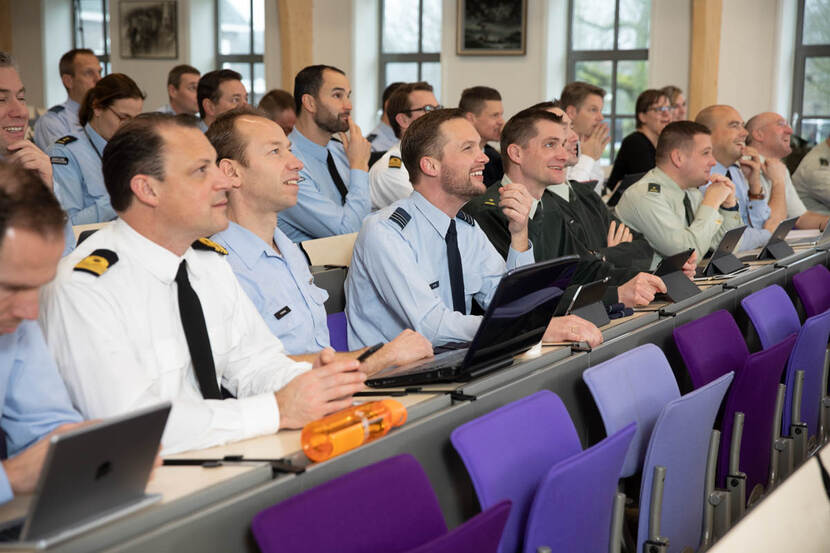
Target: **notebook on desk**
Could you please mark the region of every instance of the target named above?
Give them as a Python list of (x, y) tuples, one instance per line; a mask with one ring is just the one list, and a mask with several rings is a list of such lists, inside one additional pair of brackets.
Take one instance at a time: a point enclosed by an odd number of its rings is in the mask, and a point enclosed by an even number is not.
[(0, 524), (0, 550), (15, 549), (41, 550), (141, 509), (161, 499), (160, 494), (146, 495), (145, 490), (156, 456), (171, 406), (169, 402), (84, 427), (52, 437), (35, 491), (26, 516)]
[(499, 369), (511, 364), (514, 357), (540, 342), (559, 301), (570, 282), (579, 258), (575, 256), (568, 256), (513, 269), (503, 276), (485, 313), (478, 329), (469, 347), (442, 352), (431, 359), (396, 367), (384, 369), (366, 381), (366, 385), (377, 388), (399, 387), (465, 380)]

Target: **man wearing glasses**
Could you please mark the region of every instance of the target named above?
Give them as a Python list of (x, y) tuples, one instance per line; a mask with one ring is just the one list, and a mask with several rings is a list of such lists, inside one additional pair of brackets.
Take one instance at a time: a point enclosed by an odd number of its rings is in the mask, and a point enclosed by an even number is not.
[(390, 124), (398, 141), (370, 168), (370, 195), (373, 209), (381, 209), (398, 200), (409, 196), (413, 189), (408, 172), (401, 160), (400, 139), (411, 123), (428, 112), (441, 108), (433, 92), (433, 87), (424, 81), (402, 85), (393, 92), (388, 101), (387, 108)]

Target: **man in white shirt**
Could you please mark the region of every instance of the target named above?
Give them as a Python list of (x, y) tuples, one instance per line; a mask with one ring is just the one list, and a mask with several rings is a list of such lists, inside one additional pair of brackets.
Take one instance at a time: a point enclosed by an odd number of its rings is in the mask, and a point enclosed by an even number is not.
[(602, 154), (610, 139), (608, 126), (603, 121), (602, 109), (606, 92), (602, 88), (583, 82), (578, 81), (567, 84), (563, 89), (559, 100), (564, 110), (573, 122), (574, 128), (579, 137), (580, 143), (580, 154), (577, 164), (568, 169), (568, 179), (581, 182), (593, 180), (598, 181), (597, 192), (601, 194), (604, 184), (604, 172), (600, 160)]
[(370, 195), (373, 209), (383, 208), (398, 200), (409, 196), (413, 190), (408, 172), (402, 162), (400, 147), (400, 138), (412, 122), (426, 113), (441, 107), (434, 95), (432, 86), (425, 82), (402, 84), (390, 97), (387, 104), (387, 111), (395, 136), (399, 139), (395, 145), (389, 148), (381, 158), (373, 164), (369, 172), (370, 182)]
[(44, 292), (40, 322), (75, 405), (87, 417), (107, 417), (169, 399), (174, 403), (162, 443), (165, 453), (201, 448), (301, 426), (351, 404), (351, 395), (361, 389), (365, 377), (356, 360), (334, 362), (334, 352), (325, 349), (312, 364), (296, 362), (285, 355), (282, 343), (272, 335), (234, 276), (221, 247), (203, 238), (227, 227), (227, 194), (232, 185), (216, 166), (216, 152), (195, 124), (164, 114), (144, 114), (121, 128), (111, 139), (103, 155), (103, 174), (118, 220), (96, 232), (60, 263), (55, 281)]

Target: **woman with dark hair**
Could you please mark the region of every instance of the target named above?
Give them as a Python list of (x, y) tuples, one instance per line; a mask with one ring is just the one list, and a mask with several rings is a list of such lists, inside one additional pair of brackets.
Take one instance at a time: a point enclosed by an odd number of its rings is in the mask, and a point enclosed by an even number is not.
[(672, 119), (671, 109), (669, 99), (663, 91), (654, 89), (648, 89), (640, 94), (637, 99), (635, 108), (637, 121), (635, 131), (623, 139), (617, 154), (612, 172), (608, 181), (608, 186), (613, 189), (627, 175), (642, 173), (649, 171), (656, 166), (656, 146), (659, 136), (663, 129)]
[(79, 110), (79, 121), (82, 127), (80, 132), (62, 137), (47, 149), (53, 167), (54, 192), (63, 207), (67, 212), (73, 225), (103, 222), (113, 219), (116, 215), (111, 205), (102, 175), (101, 162), (104, 149), (108, 141), (120, 126), (142, 112), (145, 95), (131, 78), (123, 74), (115, 73), (102, 78), (85, 96)]

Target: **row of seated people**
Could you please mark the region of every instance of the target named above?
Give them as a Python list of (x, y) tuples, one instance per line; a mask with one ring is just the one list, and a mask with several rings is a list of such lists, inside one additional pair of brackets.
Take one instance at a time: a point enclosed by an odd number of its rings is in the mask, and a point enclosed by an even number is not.
[[(357, 244), (371, 244), (370, 221), (402, 246), (392, 253), (398, 257), (372, 266), (373, 249), (357, 247), (347, 289), (375, 290), (375, 297), (349, 297), (349, 309), (364, 310), (384, 327), (367, 331), (392, 335), (385, 354), (375, 354), (375, 367), (357, 365), (357, 352), (338, 356), (327, 350), (317, 315), (322, 311), (319, 292), (301, 289), (311, 278), (306, 267), (292, 268), (287, 258), (297, 259), (294, 243), (284, 239), (277, 225), (298, 200), (303, 164), (292, 153), (283, 129), (263, 116), (242, 110), (220, 115), (204, 136), (196, 120), (157, 114), (143, 115), (121, 125), (103, 149), (101, 163), (105, 188), (118, 221), (97, 233), (61, 262), (56, 280), (44, 290), (40, 322), (74, 405), (86, 417), (108, 416), (163, 399), (173, 399), (174, 409), (163, 444), (169, 453), (299, 426), (348, 404), (350, 394), (360, 389), (366, 373), (385, 365), (431, 355), (431, 344), (470, 339), (480, 318), (470, 314), (473, 296), (485, 308), (504, 269), (536, 260), (527, 222), (537, 193), (564, 181), (564, 167), (574, 151), (568, 149), (568, 129), (560, 116), (535, 108), (516, 119), (517, 134), (509, 164), (526, 165), (528, 175), (541, 168), (542, 175), (533, 191), (516, 181), (501, 185), (499, 202), (510, 238), (506, 264), (462, 206), (485, 190), (482, 173), (489, 158), (482, 152), (480, 136), (461, 110), (436, 110), (413, 122), (401, 146), (402, 160), (413, 176), (415, 194), (371, 216)], [(35, 349), (44, 358), (38, 328), (20, 320), (33, 317), (33, 292), (52, 276), (63, 217), (48, 193), (32, 200), (52, 218), (22, 217), (24, 233), (9, 222), (0, 253), (37, 253), (46, 270), (20, 283), (28, 259), (9, 261), (10, 318), (7, 331), (18, 368)], [(259, 314), (244, 292), (257, 290), (256, 282), (242, 287), (230, 267), (216, 254), (238, 249), (236, 266), (251, 265), (264, 254), (275, 265), (284, 264), (296, 285), (294, 305), (262, 302)], [(285, 356), (286, 347), (263, 322), (282, 319), (297, 309), (321, 341)], [(614, 293), (629, 305), (647, 303), (665, 287), (658, 277), (631, 270)], [(551, 341), (601, 341), (599, 330), (575, 316), (552, 319), (547, 336)], [(334, 82), (329, 93), (347, 103), (347, 89), (336, 70), (318, 67), (308, 70), (310, 92), (302, 95), (303, 102), (316, 107), (330, 72)], [(47, 187), (52, 181), (33, 147), (8, 140), (5, 154), (13, 164), (36, 169)], [(23, 86), (12, 62), (0, 68), (13, 115), (21, 103)], [(3, 187), (12, 198), (36, 187), (10, 168)], [(585, 255), (584, 270), (617, 270), (603, 255)], [(361, 341), (358, 319), (350, 312), (349, 333), (353, 348), (375, 343)], [(182, 296), (196, 299), (198, 317), (185, 317)], [(219, 232), (229, 250), (197, 239)], [(264, 298), (275, 294), (272, 280), (262, 285)], [(221, 402), (220, 382), (235, 399)], [(25, 114), (11, 136), (25, 132)], [(551, 165), (543, 156), (554, 150), (559, 160)], [(224, 232), (229, 214), (239, 225)], [(202, 331), (185, 332), (193, 324)]]

